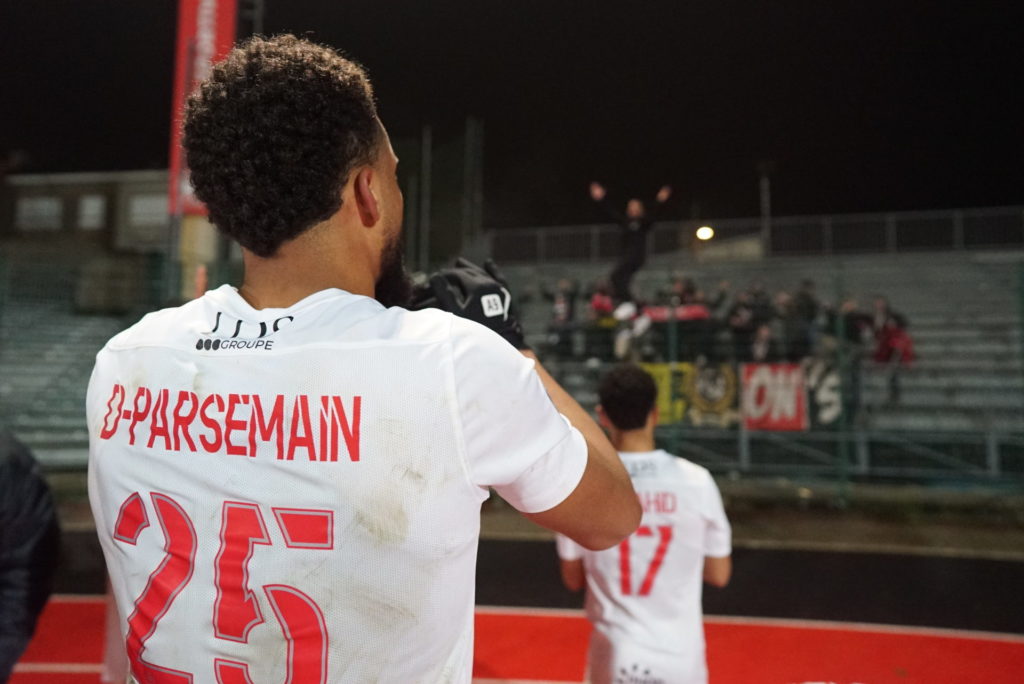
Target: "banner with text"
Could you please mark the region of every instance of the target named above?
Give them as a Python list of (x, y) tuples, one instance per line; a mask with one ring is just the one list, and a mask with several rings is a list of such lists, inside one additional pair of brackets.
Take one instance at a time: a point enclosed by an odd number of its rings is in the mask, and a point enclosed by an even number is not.
[(759, 364), (742, 364), (741, 371), (743, 388), (742, 395), (742, 411), (744, 426), (749, 430), (782, 431), (803, 431), (809, 428), (809, 416), (804, 369), (801, 364), (787, 363), (763, 363)]

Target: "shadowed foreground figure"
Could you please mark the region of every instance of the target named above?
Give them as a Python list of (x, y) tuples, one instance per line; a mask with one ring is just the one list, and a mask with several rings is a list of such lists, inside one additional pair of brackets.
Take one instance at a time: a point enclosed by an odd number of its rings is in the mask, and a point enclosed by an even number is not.
[(706, 684), (707, 678), (702, 618), (702, 581), (723, 588), (731, 577), (731, 531), (716, 484), (705, 468), (655, 448), (654, 429), (659, 415), (655, 404), (657, 389), (651, 376), (636, 365), (618, 365), (603, 378), (599, 388), (599, 416), (629, 473), (644, 510), (640, 528), (616, 548), (600, 551), (587, 550), (559, 534), (556, 540), (564, 585), (574, 592), (586, 585), (586, 614), (594, 626), (588, 657), (589, 681), (595, 684), (630, 682), (670, 684)]
[(6, 430), (0, 429), (0, 682), (7, 682), (15, 664), (31, 640), (38, 617), (51, 593), (59, 546), (60, 534), (56, 511), (49, 488), (29, 449)]

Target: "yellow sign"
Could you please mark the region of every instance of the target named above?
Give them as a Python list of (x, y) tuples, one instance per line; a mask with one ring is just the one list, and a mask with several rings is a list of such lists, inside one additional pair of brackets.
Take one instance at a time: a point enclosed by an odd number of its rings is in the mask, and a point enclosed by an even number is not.
[(728, 364), (698, 365), (691, 363), (649, 363), (641, 365), (654, 379), (658, 388), (659, 425), (687, 422), (693, 425), (727, 427), (738, 422), (738, 381), (735, 369)]

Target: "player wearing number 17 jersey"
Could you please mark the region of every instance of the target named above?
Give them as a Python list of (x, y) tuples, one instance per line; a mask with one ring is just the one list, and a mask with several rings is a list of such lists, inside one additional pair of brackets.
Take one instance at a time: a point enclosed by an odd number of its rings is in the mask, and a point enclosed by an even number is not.
[(622, 365), (612, 370), (601, 382), (599, 415), (628, 470), (644, 510), (641, 524), (636, 532), (613, 549), (590, 552), (562, 535), (556, 537), (564, 584), (574, 591), (587, 586), (586, 613), (594, 627), (588, 659), (591, 684), (702, 684), (707, 681), (701, 605), (702, 580), (719, 587), (726, 585), (731, 575), (731, 532), (717, 488), (707, 469), (655, 448), (653, 434), (657, 418), (655, 385), (651, 376), (635, 365)]
[(355, 683), (468, 683), (471, 677), (475, 562), (481, 504), (491, 486), (528, 517), (594, 548), (611, 547), (635, 529), (641, 513), (628, 477), (601, 431), (523, 348), (509, 295), (494, 274), (465, 263), (432, 279), (439, 311), (401, 308), (410, 290), (401, 259), (401, 201), (393, 152), (362, 69), (326, 48), (290, 36), (249, 41), (220, 64), (189, 102), (183, 137), (195, 188), (215, 225), (242, 246), (246, 274), (240, 289), (224, 286), (178, 308), (153, 313), (109, 342), (98, 355), (88, 392), (90, 500), (108, 568), (132, 675), (142, 684)]

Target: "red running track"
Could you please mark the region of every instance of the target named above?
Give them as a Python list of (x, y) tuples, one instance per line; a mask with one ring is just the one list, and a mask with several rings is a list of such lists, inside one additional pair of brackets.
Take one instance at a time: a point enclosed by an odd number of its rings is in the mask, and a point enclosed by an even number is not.
[[(1024, 636), (855, 624), (710, 617), (705, 621), (711, 684), (792, 684), (806, 682), (845, 684), (975, 684), (1020, 684), (1024, 679)], [(474, 675), (484, 681), (582, 682), (589, 626), (579, 611), (532, 609), (478, 608)], [(35, 639), (16, 669), (10, 684), (98, 684), (104, 623), (103, 597), (61, 597), (54, 598), (45, 610)]]

